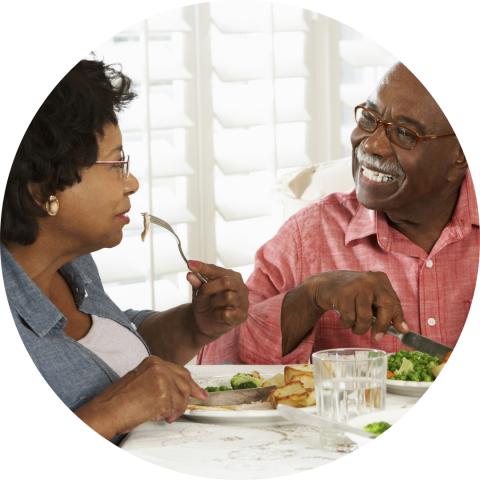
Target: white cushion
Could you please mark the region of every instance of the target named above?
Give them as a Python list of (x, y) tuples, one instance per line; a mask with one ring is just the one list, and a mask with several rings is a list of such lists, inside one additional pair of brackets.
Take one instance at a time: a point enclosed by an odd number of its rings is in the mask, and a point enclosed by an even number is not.
[(348, 190), (354, 186), (351, 168), (352, 159), (350, 157), (342, 159), (326, 162), (291, 172), (278, 180), (274, 185), (273, 191), (274, 197), (282, 202), (284, 208), (283, 217), (284, 221), (304, 207), (332, 193), (344, 191)]

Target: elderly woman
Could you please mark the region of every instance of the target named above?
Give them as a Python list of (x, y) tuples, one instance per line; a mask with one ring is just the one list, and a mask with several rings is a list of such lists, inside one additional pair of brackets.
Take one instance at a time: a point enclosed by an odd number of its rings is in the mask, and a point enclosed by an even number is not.
[(194, 289), (193, 302), (164, 312), (120, 310), (105, 293), (91, 252), (117, 246), (122, 240), (122, 229), (129, 221), (130, 197), (139, 187), (137, 179), (129, 171), (129, 160), (123, 153), (121, 133), (116, 115), (136, 97), (131, 88), (131, 80), (120, 72), (95, 59), (81, 61), (61, 80), (42, 105), (27, 129), (14, 160), (7, 184), (1, 219), (1, 260), (7, 296), (13, 317), (23, 342), (41, 374), (64, 403), (80, 418), (102, 436), (118, 444), (124, 434), (147, 420), (165, 418), (170, 424), (185, 411), (189, 396), (204, 399), (207, 395), (193, 380), (183, 365), (194, 357), (200, 349), (247, 319), (248, 292), (239, 273), (190, 260), (189, 269), (208, 277), (210, 281), (203, 285), (191, 271), (186, 276)]

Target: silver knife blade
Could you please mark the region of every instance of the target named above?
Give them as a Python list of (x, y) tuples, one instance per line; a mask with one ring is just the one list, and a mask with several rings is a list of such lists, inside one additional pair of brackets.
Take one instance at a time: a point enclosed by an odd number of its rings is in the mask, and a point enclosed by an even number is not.
[(393, 326), (390, 326), (386, 333), (399, 339), (402, 343), (404, 345), (422, 353), (426, 353), (431, 356), (437, 357), (441, 361), (447, 353), (453, 350), (452, 348), (432, 340), (419, 334), (414, 332), (410, 332), (406, 334), (399, 333)]
[(214, 392), (209, 392), (206, 400), (200, 400), (190, 397), (189, 401), (189, 405), (220, 406), (229, 406), (246, 404), (266, 400), (269, 396), (270, 391), (276, 388), (275, 384), (270, 386), (240, 390), (230, 390)]
[(296, 423), (315, 427), (323, 429), (333, 429), (333, 430), (345, 432), (372, 439), (376, 438), (378, 435), (338, 422), (327, 419), (305, 412), (301, 410), (284, 404), (277, 405), (277, 412), (285, 418)]
[[(406, 334), (402, 334), (391, 325), (386, 333), (395, 337), (401, 341), (403, 345), (416, 350), (422, 353), (426, 353), (431, 356), (435, 356), (441, 361), (447, 353), (453, 350), (452, 348), (432, 340), (417, 333), (411, 332)], [(337, 314), (341, 315), (339, 310), (332, 304), (333, 309)], [(374, 315), (372, 321), (372, 325), (375, 324), (376, 318)]]

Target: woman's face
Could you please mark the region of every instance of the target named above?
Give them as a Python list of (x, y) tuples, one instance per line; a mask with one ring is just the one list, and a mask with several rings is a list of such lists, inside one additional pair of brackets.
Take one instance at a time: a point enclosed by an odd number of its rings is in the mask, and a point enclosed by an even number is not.
[[(137, 191), (139, 186), (137, 179), (131, 173), (127, 179), (118, 164), (96, 164), (81, 172), (82, 181), (56, 194), (60, 205), (59, 211), (56, 216), (45, 218), (45, 226), (52, 230), (55, 236), (55, 243), (65, 252), (86, 254), (104, 248), (112, 248), (121, 242), (123, 235), (122, 228), (130, 222), (127, 214), (130, 209), (130, 201), (129, 196)], [(104, 138), (99, 141), (99, 153), (97, 161), (121, 161), (122, 137), (119, 127), (109, 124), (104, 129)]]

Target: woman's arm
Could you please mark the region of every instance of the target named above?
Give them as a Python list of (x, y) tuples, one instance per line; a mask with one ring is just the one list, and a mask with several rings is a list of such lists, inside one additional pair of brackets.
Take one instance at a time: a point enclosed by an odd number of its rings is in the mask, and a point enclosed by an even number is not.
[(140, 324), (138, 331), (148, 346), (152, 354), (158, 356), (167, 361), (181, 365), (185, 364), (189, 361), (206, 345), (214, 341), (248, 318), (248, 289), (245, 285), (239, 273), (209, 264), (189, 260), (189, 266), (192, 271), (200, 273), (209, 279), (209, 283), (203, 284), (192, 272), (186, 275), (193, 288), (193, 296), (192, 303), (179, 306), (164, 312), (158, 312), (149, 316)]
[(185, 304), (163, 312), (157, 312), (147, 317), (139, 326), (138, 331), (148, 346), (152, 354), (158, 356), (167, 361), (179, 365), (185, 365), (199, 352), (201, 348), (214, 340), (204, 335), (199, 331), (194, 317), (192, 304)]
[(103, 437), (110, 440), (116, 435), (127, 433), (139, 425), (149, 420), (159, 420), (165, 417), (167, 422), (171, 423), (185, 412), (190, 395), (203, 401), (207, 396), (206, 392), (193, 381), (189, 372), (183, 367), (166, 362), (156, 356), (149, 356), (134, 369), (105, 389), (92, 400), (74, 412), (78, 417)]

